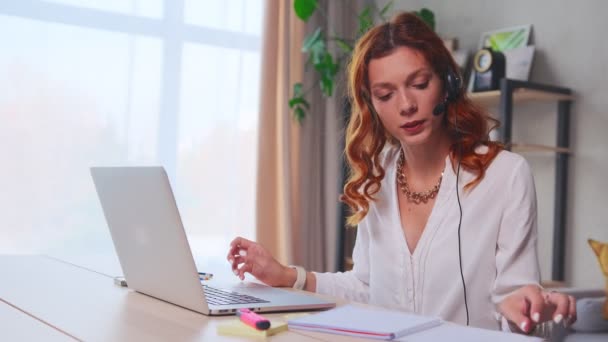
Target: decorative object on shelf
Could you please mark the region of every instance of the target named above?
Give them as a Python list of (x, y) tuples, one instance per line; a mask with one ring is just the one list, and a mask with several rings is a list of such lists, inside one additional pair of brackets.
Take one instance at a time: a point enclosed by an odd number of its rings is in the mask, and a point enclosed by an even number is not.
[[(505, 57), (505, 77), (511, 79), (526, 81), (528, 80), (535, 49), (533, 45), (529, 45), (532, 29), (532, 25), (520, 25), (486, 32), (482, 33), (478, 46), (479, 50), (486, 48), (490, 48), (494, 51), (503, 53)], [(474, 91), (475, 77), (470, 77), (467, 89), (470, 93)]]
[(496, 51), (504, 51), (523, 47), (528, 45), (531, 31), (532, 25), (523, 25), (519, 26), (511, 27), (485, 32), (483, 33), (479, 44), (479, 48), (486, 47), (490, 47)]
[(494, 90), (499, 89), (499, 80), (505, 77), (506, 65), (504, 54), (498, 51), (494, 51), (490, 48), (483, 48), (476, 53), (473, 66), (475, 71), (474, 74), (474, 81), (473, 90), (474, 92)]
[(533, 45), (526, 46), (514, 49), (503, 51), (506, 61), (506, 77), (510, 79), (522, 80), (523, 81), (528, 81), (535, 53), (535, 46)]
[[(596, 256), (600, 265), (601, 270), (603, 274), (606, 278), (606, 292), (608, 297), (608, 243), (602, 243), (589, 238), (588, 242)], [(604, 319), (608, 319), (608, 299), (605, 299), (603, 307), (603, 315)]]

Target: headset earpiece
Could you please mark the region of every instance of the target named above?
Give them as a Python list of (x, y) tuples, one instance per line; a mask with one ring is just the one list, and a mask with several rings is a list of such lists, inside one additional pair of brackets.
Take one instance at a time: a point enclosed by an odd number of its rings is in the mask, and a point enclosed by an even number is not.
[(446, 96), (445, 100), (437, 105), (434, 109), (433, 112), (434, 115), (439, 115), (443, 113), (447, 110), (447, 105), (451, 102), (455, 101), (459, 96), (462, 89), (462, 80), (459, 74), (449, 67), (444, 78), (444, 84)]
[(462, 87), (462, 80), (459, 74), (450, 68), (449, 68), (446, 74), (445, 80), (447, 100), (451, 102), (456, 100), (460, 94)]

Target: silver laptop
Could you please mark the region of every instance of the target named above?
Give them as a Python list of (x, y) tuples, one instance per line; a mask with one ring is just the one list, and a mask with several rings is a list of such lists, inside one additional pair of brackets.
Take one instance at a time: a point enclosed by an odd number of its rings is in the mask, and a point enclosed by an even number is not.
[(221, 288), (210, 286), (209, 282), (200, 280), (166, 172), (163, 167), (92, 167), (91, 173), (128, 287), (147, 295), (208, 315), (222, 315), (233, 314), (238, 308), (247, 308), (257, 311), (285, 311), (330, 308), (336, 304), (312, 296), (279, 289), (255, 283), (237, 281)]

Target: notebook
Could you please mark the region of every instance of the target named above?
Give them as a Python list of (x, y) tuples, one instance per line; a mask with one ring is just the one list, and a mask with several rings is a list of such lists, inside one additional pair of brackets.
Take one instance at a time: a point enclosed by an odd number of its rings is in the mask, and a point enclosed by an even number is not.
[(443, 322), (440, 318), (434, 317), (421, 316), (398, 311), (393, 311), (374, 308), (351, 305), (347, 305), (338, 308), (312, 315), (289, 320), (288, 325), (290, 329), (296, 329), (330, 333), (358, 337), (383, 340), (391, 340), (412, 334), (438, 326)]

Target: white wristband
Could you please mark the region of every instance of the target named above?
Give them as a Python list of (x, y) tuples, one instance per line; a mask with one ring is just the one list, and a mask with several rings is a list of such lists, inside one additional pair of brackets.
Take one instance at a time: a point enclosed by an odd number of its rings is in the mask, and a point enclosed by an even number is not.
[(292, 287), (299, 290), (303, 290), (306, 282), (306, 271), (303, 267), (291, 265), (290, 267), (295, 269), (297, 273), (297, 277), (295, 282)]

